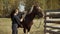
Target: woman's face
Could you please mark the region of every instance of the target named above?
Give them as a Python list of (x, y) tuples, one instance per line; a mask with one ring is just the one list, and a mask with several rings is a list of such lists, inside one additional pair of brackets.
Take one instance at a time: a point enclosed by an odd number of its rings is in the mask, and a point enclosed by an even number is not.
[(19, 9), (16, 9), (16, 13), (17, 15), (19, 11), (17, 10)]

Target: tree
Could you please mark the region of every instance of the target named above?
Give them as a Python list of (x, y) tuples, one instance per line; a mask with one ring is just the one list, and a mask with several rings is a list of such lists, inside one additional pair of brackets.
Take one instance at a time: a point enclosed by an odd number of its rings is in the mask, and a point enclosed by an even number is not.
[(49, 10), (47, 9), (51, 10), (60, 9), (60, 0), (0, 0), (0, 16), (5, 17), (3, 16), (8, 16), (11, 12), (13, 9), (17, 8), (20, 4), (21, 1), (24, 6), (25, 4), (25, 10), (29, 11), (30, 10), (32, 5), (38, 3), (38, 4), (42, 9), (47, 10), (45, 9)]
[(19, 4), (20, 0), (0, 0), (0, 16), (4, 17), (9, 15), (13, 9), (17, 8)]

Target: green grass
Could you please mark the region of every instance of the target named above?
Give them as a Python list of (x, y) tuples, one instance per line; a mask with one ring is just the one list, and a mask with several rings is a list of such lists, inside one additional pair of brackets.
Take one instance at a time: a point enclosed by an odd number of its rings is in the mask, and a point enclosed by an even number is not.
[[(11, 26), (12, 24), (11, 24), (11, 21), (10, 18), (0, 18), (0, 34), (11, 34), (13, 32), (11, 31)], [(41, 20), (42, 21), (41, 24), (39, 25), (40, 20), (39, 19), (34, 19), (34, 23), (30, 31), (31, 34), (44, 34), (43, 30), (45, 29), (43, 28), (43, 19)], [(18, 28), (18, 34), (23, 34), (23, 28)], [(37, 26), (41, 26), (38, 29)], [(34, 25), (36, 25), (34, 26)], [(36, 26), (36, 27), (35, 26)]]

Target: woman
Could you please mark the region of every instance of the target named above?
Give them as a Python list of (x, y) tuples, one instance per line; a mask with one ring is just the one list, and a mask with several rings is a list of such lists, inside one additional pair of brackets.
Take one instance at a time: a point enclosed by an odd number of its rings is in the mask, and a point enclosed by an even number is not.
[(14, 10), (13, 11), (11, 14), (12, 26), (12, 34), (18, 34), (18, 29), (17, 31), (18, 25), (22, 27), (22, 24), (19, 22), (21, 22), (19, 17), (17, 16), (19, 11), (18, 10), (18, 9)]

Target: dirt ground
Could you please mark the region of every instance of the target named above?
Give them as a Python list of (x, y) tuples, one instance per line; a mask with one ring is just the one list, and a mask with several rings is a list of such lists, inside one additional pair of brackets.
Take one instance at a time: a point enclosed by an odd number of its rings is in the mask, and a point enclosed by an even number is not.
[[(11, 28), (11, 24), (12, 26), (10, 18), (0, 18), (0, 34), (11, 34), (12, 33)], [(34, 19), (34, 21), (33, 19), (34, 23), (30, 31), (30, 34), (44, 34), (44, 29), (43, 24), (44, 26), (43, 19), (42, 20), (38, 19)], [(23, 32), (23, 28), (18, 28), (18, 34), (25, 34)]]

